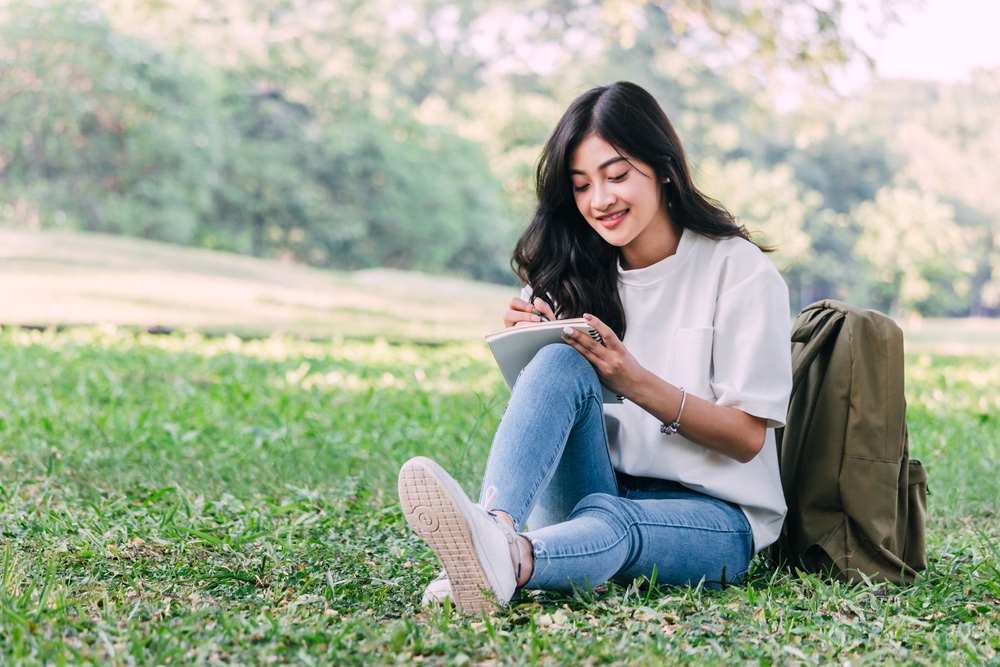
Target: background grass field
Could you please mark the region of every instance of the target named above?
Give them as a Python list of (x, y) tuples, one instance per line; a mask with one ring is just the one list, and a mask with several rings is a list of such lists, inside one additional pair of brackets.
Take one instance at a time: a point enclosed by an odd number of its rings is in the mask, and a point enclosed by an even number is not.
[(335, 273), (305, 266), (111, 235), (23, 231), (0, 228), (0, 324), (44, 325), (118, 324), (150, 329), (191, 329), (218, 334), (232, 333), (244, 337), (280, 335), (327, 339), (352, 338), (437, 342), (481, 337), (482, 332), (501, 327), (501, 311), (515, 289), (445, 277), (378, 269), (353, 273)]
[[(418, 608), (419, 591), (438, 569), (431, 553), (410, 533), (398, 510), (393, 487), (398, 464), (417, 453), (436, 457), (473, 492), (507, 393), (478, 335), (495, 324), (510, 291), (414, 275), (381, 289), (364, 276), (333, 275), (276, 264), (97, 237), (0, 231), (0, 664), (621, 664), (701, 663), (816, 664), (995, 664), (1000, 646), (1000, 356), (987, 323), (921, 323), (921, 334), (909, 328), (906, 367), (912, 452), (930, 469), (929, 570), (914, 586), (863, 585), (848, 587), (810, 576), (794, 577), (757, 561), (746, 585), (717, 592), (613, 585), (573, 596), (525, 595), (493, 618)], [(91, 313), (115, 313), (119, 324), (30, 331), (9, 325), (102, 321)], [(388, 329), (402, 312), (422, 313), (413, 330)], [(204, 336), (189, 327), (263, 334), (268, 337)], [(185, 285), (183, 275), (200, 275), (201, 286), (172, 295), (169, 285)], [(152, 335), (139, 329), (154, 325), (180, 329), (171, 335)], [(154, 303), (128, 311), (143, 293)], [(211, 286), (217, 278), (246, 291)], [(63, 303), (63, 319), (51, 314), (53, 303)], [(343, 333), (348, 319), (359, 339)]]
[[(481, 341), (484, 332), (502, 327), (501, 313), (517, 289), (447, 277), (380, 269), (341, 274), (299, 265), (110, 235), (0, 228), (0, 325), (67, 326), (86, 324), (119, 325), (143, 329), (190, 329), (210, 334), (233, 334), (244, 338), (279, 335), (328, 340), (382, 338), (391, 342)], [(970, 318), (959, 320), (915, 319), (903, 322), (908, 352), (1000, 354), (1000, 320)]]

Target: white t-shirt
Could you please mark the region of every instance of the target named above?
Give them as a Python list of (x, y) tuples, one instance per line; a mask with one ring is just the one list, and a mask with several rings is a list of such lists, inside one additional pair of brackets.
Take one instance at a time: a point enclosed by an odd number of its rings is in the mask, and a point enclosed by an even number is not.
[(632, 402), (605, 406), (612, 463), (617, 470), (631, 475), (673, 480), (695, 490), (740, 505), (753, 529), (755, 552), (767, 547), (778, 538), (786, 510), (779, 474), (774, 429), (784, 424), (791, 387), (790, 318), (787, 287), (775, 267), (758, 248), (740, 237), (716, 240), (687, 230), (682, 234), (676, 253), (649, 267), (627, 271), (619, 268), (620, 288), (627, 324), (624, 344), (643, 367), (692, 395), (766, 419), (769, 426), (761, 453), (748, 463), (741, 463), (685, 439), (681, 434), (667, 435), (660, 433), (661, 422)]

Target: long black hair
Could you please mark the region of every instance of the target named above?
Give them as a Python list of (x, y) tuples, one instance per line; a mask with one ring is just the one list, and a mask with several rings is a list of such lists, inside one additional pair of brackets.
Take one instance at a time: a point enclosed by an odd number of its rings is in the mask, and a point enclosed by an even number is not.
[(650, 164), (661, 184), (661, 203), (669, 208), (669, 217), (681, 227), (713, 238), (741, 237), (753, 242), (749, 234), (722, 205), (702, 194), (693, 184), (685, 153), (676, 132), (657, 101), (646, 90), (631, 82), (620, 82), (592, 89), (577, 98), (563, 115), (541, 153), (536, 172), (537, 207), (532, 220), (516, 244), (511, 263), (516, 275), (532, 288), (533, 294), (548, 301), (560, 319), (593, 312), (623, 339), (627, 323), (618, 290), (618, 248), (607, 243), (588, 224), (576, 206), (569, 167), (573, 152), (588, 135), (595, 134), (625, 156)]

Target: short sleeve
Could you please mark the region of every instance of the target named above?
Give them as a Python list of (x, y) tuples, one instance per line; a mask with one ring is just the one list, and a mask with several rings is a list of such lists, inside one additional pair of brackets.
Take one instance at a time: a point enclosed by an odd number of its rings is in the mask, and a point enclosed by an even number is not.
[(777, 270), (766, 258), (760, 257), (759, 266), (730, 286), (723, 285), (717, 300), (714, 325), (712, 387), (718, 403), (767, 420), (769, 429), (784, 426), (792, 384), (790, 332), (790, 316), (787, 287)]

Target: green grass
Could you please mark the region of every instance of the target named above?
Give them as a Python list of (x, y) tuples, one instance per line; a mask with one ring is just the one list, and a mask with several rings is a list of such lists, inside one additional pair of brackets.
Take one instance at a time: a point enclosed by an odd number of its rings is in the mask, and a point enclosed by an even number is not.
[(369, 341), (306, 342), (289, 338), (250, 340), (185, 333), (157, 337), (108, 327), (31, 332), (7, 327), (0, 337), (0, 664), (574, 664), (752, 663), (757, 664), (996, 664), (1000, 645), (1000, 355), (908, 354), (907, 373), (912, 450), (930, 472), (929, 571), (915, 586), (841, 585), (811, 576), (795, 578), (757, 561), (746, 585), (715, 591), (608, 585), (592, 593), (523, 595), (508, 610), (492, 617), (418, 608), (420, 590), (438, 569), (433, 556), (404, 524), (394, 495), (398, 464), (416, 454), (432, 455), (474, 491), (507, 393), (481, 343), (426, 346)]

